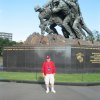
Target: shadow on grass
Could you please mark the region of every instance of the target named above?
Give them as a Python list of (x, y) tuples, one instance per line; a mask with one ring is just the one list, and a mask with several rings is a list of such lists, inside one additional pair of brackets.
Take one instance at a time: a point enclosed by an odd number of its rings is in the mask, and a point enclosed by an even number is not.
[(42, 84), (40, 84), (44, 91), (46, 90), (45, 86), (44, 79), (42, 76), (38, 76), (37, 79), (38, 82), (40, 83)]
[(38, 76), (40, 77), (37, 77), (37, 81), (43, 82), (44, 80), (42, 76)]

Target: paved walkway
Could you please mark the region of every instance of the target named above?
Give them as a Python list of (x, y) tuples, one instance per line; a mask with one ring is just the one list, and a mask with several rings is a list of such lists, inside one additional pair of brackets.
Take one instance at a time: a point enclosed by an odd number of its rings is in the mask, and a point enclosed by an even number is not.
[(56, 84), (55, 89), (57, 93), (56, 94), (49, 92), (51, 93), (47, 94), (45, 92), (45, 86), (40, 84), (28, 84), (22, 83), (6, 82), (0, 82), (0, 100), (100, 100), (100, 86), (63, 86), (57, 85)]

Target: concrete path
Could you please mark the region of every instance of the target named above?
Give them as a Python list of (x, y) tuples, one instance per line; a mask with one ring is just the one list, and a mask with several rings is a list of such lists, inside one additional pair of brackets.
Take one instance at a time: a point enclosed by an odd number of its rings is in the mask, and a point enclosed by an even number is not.
[(100, 100), (100, 86), (67, 86), (57, 85), (55, 86), (56, 94), (49, 92), (51, 93), (46, 94), (45, 91), (45, 86), (40, 84), (28, 84), (22, 83), (6, 82), (0, 82), (0, 100)]

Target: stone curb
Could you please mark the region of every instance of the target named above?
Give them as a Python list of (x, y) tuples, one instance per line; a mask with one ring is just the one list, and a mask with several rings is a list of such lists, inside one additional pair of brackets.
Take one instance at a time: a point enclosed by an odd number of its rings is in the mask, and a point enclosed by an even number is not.
[[(73, 83), (69, 82), (67, 83), (59, 82), (55, 82), (55, 85), (61, 85), (74, 86), (93, 86), (100, 85), (100, 82), (96, 82), (90, 83), (86, 82), (88, 83)], [(44, 84), (44, 82), (42, 81), (32, 81), (18, 80), (6, 80), (0, 79), (0, 82), (11, 82), (22, 83), (35, 84)]]

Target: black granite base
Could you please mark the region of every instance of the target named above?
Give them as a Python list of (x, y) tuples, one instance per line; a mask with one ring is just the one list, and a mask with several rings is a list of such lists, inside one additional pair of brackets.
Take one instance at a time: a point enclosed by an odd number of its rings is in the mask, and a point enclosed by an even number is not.
[(45, 59), (46, 56), (49, 55), (53, 61), (54, 61), (57, 68), (57, 72), (64, 73), (74, 73), (87, 72), (85, 73), (92, 72), (100, 72), (100, 47), (86, 46), (69, 46), (51, 47), (41, 47), (23, 46), (16, 46), (14, 47), (8, 47), (4, 48), (3, 55), (3, 70), (10, 71), (25, 71), (40, 72), (41, 70), (42, 64)]

